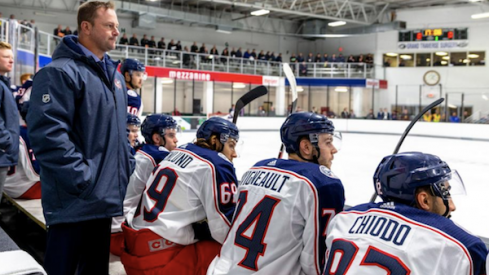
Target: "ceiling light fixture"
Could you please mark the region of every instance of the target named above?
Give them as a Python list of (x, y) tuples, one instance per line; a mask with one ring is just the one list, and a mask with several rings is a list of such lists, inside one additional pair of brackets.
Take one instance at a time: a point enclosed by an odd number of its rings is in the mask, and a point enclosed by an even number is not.
[(161, 84), (171, 84), (173, 83), (173, 79), (169, 78), (163, 78), (161, 82)]
[(489, 12), (485, 12), (487, 13), (480, 13), (471, 15), (471, 18), (474, 19), (480, 19), (489, 17)]
[(233, 83), (233, 88), (236, 89), (241, 89), (246, 87), (247, 86), (243, 83)]
[(436, 52), (435, 54), (438, 56), (445, 56), (449, 54), (446, 52)]
[(254, 16), (260, 16), (265, 15), (270, 13), (270, 11), (269, 10), (261, 9), (260, 10), (252, 11), (250, 14)]
[(339, 92), (348, 92), (348, 88), (346, 87), (338, 87), (334, 89), (336, 90), (334, 91)]
[(387, 53), (384, 55), (392, 57), (396, 57), (399, 55), (396, 53)]
[(336, 27), (341, 26), (346, 24), (346, 22), (344, 21), (336, 21), (328, 23), (328, 26), (332, 27)]

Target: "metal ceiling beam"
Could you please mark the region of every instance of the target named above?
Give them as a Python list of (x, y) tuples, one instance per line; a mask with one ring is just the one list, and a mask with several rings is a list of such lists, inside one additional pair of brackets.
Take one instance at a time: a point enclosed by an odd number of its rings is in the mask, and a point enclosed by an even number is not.
[[(331, 16), (320, 14), (316, 14), (298, 11), (288, 9), (284, 9), (273, 7), (250, 4), (239, 2), (234, 2), (226, 0), (202, 0), (202, 2), (211, 2), (216, 3), (225, 4), (252, 9), (258, 9), (265, 8), (273, 12), (280, 13), (307, 17), (311, 18), (315, 18), (327, 20), (335, 20), (333, 21), (341, 20), (346, 22), (358, 24), (363, 25), (370, 25), (372, 22), (351, 19), (342, 17), (338, 17), (339, 13), (335, 16)], [(349, 1), (344, 1), (345, 5)]]

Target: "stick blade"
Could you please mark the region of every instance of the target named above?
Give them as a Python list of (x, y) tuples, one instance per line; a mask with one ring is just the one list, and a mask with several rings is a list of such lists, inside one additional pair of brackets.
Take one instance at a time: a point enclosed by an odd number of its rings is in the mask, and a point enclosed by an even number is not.
[(257, 87), (256, 87), (245, 94), (240, 98), (238, 100), (235, 105), (235, 109), (233, 117), (233, 123), (236, 124), (237, 119), (240, 112), (244, 107), (257, 98), (267, 94), (268, 90), (265, 86), (261, 85)]

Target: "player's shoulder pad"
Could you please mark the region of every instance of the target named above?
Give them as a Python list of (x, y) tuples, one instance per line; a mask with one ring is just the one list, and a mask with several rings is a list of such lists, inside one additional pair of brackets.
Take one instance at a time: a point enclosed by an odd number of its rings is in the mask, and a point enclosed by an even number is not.
[(138, 95), (134, 90), (130, 89), (128, 89), (127, 92), (128, 96), (135, 97), (139, 96)]

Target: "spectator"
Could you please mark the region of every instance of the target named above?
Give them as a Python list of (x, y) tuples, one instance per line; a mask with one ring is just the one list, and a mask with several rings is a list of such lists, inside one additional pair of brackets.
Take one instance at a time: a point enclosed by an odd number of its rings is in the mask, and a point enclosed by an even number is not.
[(307, 58), (306, 61), (308, 63), (313, 63), (314, 62), (314, 58), (312, 53), (309, 53)]
[(257, 113), (258, 116), (266, 116), (266, 113), (264, 109), (263, 110), (263, 106), (259, 106)]
[(30, 80), (32, 80), (32, 78), (33, 74), (29, 73), (24, 73), (26, 74), (22, 74), (20, 77), (21, 86), (22, 85), (27, 81)]
[(255, 50), (254, 48), (250, 54), (251, 55), (249, 56), (254, 58), (251, 60), (256, 60), (257, 59), (257, 55)]
[(367, 114), (365, 118), (368, 119), (375, 119), (374, 112), (373, 114), (373, 109), (370, 109), (368, 114)]
[(436, 109), (434, 114), (432, 116), (432, 122), (440, 122), (440, 121), (441, 116), (440, 115), (438, 109)]
[(432, 118), (432, 116), (431, 111), (426, 112), (423, 116), (423, 121), (427, 122), (431, 122)]
[(305, 61), (304, 60), (301, 64), (300, 62), (299, 71), (299, 75), (302, 76), (307, 76), (308, 72), (308, 67)]
[(356, 118), (356, 116), (352, 108), (350, 111), (350, 113), (349, 117), (352, 118)]
[(348, 63), (355, 63), (356, 61), (354, 57), (352, 56), (354, 55), (350, 55), (347, 60)]
[(279, 53), (275, 60), (275, 62), (280, 62), (281, 64), (282, 60), (282, 55), (283, 54)]
[(241, 46), (236, 52), (235, 57), (238, 58), (242, 58), (243, 54), (242, 56)]
[(19, 117), (16, 103), (10, 89), (10, 80), (4, 75), (12, 71), (14, 61), (12, 48), (10, 44), (5, 42), (0, 42), (0, 130), (1, 134), (0, 139), (0, 203), (2, 196), (3, 188), (5, 184), (7, 174), (9, 167), (17, 165), (19, 150)]
[(338, 60), (338, 62), (344, 63), (345, 61), (345, 59), (343, 55), (341, 54), (343, 53), (339, 53)]
[(322, 62), (322, 57), (320, 53), (317, 53), (317, 54), (314, 61), (315, 62), (317, 63)]
[(120, 39), (119, 44), (122, 45), (128, 45), (129, 41), (128, 40), (127, 35), (125, 32), (122, 37)]
[(293, 52), (290, 58), (290, 63), (296, 63), (297, 61), (297, 60), (296, 56)]
[[(323, 57), (322, 62), (328, 62), (329, 58), (327, 53), (325, 53)], [(326, 67), (326, 64), (325, 65)]]
[(348, 110), (346, 106), (341, 113), (341, 118), (350, 118), (350, 112), (349, 114)]
[(229, 55), (228, 49), (226, 48), (224, 48), (223, 52), (222, 50), (220, 61), (224, 64), (228, 63), (227, 62), (227, 58)]
[[(79, 36), (66, 36), (53, 53), (53, 61), (37, 73), (32, 91), (27, 119), (32, 147), (41, 168), (42, 204), (48, 229), (44, 265), (46, 272), (51, 275), (72, 275), (78, 270), (78, 274), (108, 274), (111, 218), (122, 214), (122, 202), (125, 195), (129, 177), (134, 169), (134, 159), (131, 154), (126, 131), (127, 111), (127, 95), (123, 86), (124, 78), (117, 71), (118, 62), (112, 61), (106, 52), (115, 49), (119, 25), (113, 2), (90, 1), (81, 5), (78, 10), (78, 24)], [(108, 101), (107, 92), (111, 95)]]
[(165, 50), (166, 48), (166, 43), (164, 41), (164, 37), (161, 37), (160, 42), (159, 40), (157, 45), (158, 49)]
[(276, 60), (276, 57), (274, 53), (275, 52), (272, 52), (267, 60), (273, 62), (277, 61)]
[(183, 52), (184, 52), (183, 55), (183, 65), (187, 67), (191, 66), (190, 65), (191, 60), (191, 56), (188, 52), (188, 48), (189, 47), (185, 46)]
[(135, 34), (133, 34), (129, 41), (129, 45), (132, 46), (139, 46), (139, 41), (138, 43), (137, 35)]
[(383, 110), (384, 109), (380, 108), (378, 113), (377, 115), (377, 119), (379, 120), (383, 120), (385, 115)]
[(332, 54), (332, 55), (329, 59), (328, 61), (334, 63), (339, 62), (337, 56), (336, 58), (336, 54)]
[(296, 112), (302, 112), (302, 109), (299, 105), (298, 107), (297, 105), (295, 113)]
[(274, 106), (270, 106), (269, 112), (269, 116), (276, 116), (275, 107)]
[(148, 47), (151, 48), (156, 48), (156, 44), (155, 37), (153, 36), (151, 36), (151, 38), (148, 42)]
[(54, 29), (53, 34), (53, 35), (61, 37), (64, 37), (65, 33), (64, 34), (64, 30), (63, 30), (61, 25), (58, 25), (58, 27)]
[(265, 60), (265, 55), (263, 50), (261, 50), (260, 53), (259, 53), (257, 58), (259, 59), (257, 60)]
[(249, 49), (248, 49), (244, 52), (243, 57), (245, 59), (249, 59), (250, 57)]
[(313, 106), (311, 110), (311, 113), (317, 114), (318, 112), (315, 106)]
[(181, 51), (182, 50), (182, 46), (180, 41), (177, 41), (177, 42), (175, 46), (175, 50), (177, 51)]
[(209, 53), (212, 55), (217, 56), (219, 55), (218, 51), (216, 47), (216, 45), (214, 45), (211, 49)]
[(202, 43), (202, 45), (199, 50), (199, 53), (203, 54), (207, 52), (206, 51), (205, 43)]
[(367, 67), (371, 68), (373, 65), (374, 60), (373, 59), (373, 55), (371, 54), (367, 54), (366, 58), (365, 59), (365, 63), (367, 63)]
[(360, 63), (364, 63), (365, 61), (364, 56), (361, 54), (358, 59), (357, 62)]
[(270, 61), (270, 53), (271, 52), (267, 51), (264, 57), (266, 61)]
[(449, 121), (454, 123), (458, 123), (460, 122), (460, 118), (457, 116), (457, 112), (452, 112), (452, 114), (449, 119)]
[(233, 47), (230, 53), (230, 56), (233, 58), (237, 57), (236, 56), (236, 51), (234, 47)]
[(390, 67), (391, 65), (391, 63), (390, 59), (385, 59), (384, 64), (383, 63), (384, 67)]
[(175, 106), (173, 113), (172, 111), (172, 116), (181, 116), (182, 115), (176, 107)]
[(67, 26), (64, 31), (64, 34), (67, 35), (72, 35), (73, 34), (69, 26)]
[(148, 41), (147, 36), (145, 33), (142, 38), (140, 43), (141, 47), (143, 47), (147, 48), (149, 44), (149, 39)]
[(400, 119), (403, 120), (410, 120), (410, 116), (407, 109), (405, 107), (402, 111), (402, 114)]
[(298, 57), (297, 58), (297, 62), (299, 63), (304, 62), (305, 58), (304, 60), (304, 57), (302, 53), (299, 53)]
[(395, 110), (391, 112), (393, 113), (392, 114), (391, 119), (394, 120), (398, 120), (398, 118), (397, 111)]
[(197, 45), (197, 42), (194, 41), (193, 44), (190, 49), (190, 52), (194, 53), (198, 53), (199, 51), (199, 49)]

